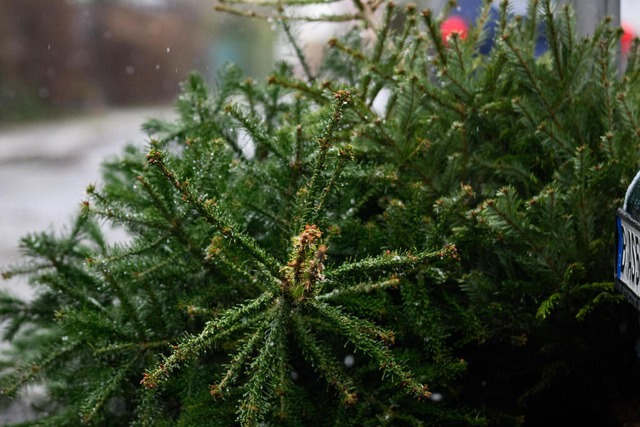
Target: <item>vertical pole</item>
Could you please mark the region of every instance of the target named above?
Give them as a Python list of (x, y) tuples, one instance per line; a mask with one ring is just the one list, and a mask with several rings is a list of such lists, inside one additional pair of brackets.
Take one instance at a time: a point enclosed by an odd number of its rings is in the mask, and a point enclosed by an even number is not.
[(560, 3), (570, 3), (573, 7), (575, 11), (578, 29), (582, 36), (586, 36), (592, 34), (597, 25), (607, 16), (612, 17), (612, 26), (620, 26), (620, 0), (561, 0)]
[[(591, 35), (597, 26), (608, 16), (612, 18), (611, 25), (618, 28), (621, 24), (620, 9), (620, 0), (560, 0), (561, 4), (570, 3), (575, 11), (578, 33), (584, 37)], [(620, 43), (617, 50), (618, 73), (622, 77), (623, 71), (626, 66), (622, 53)]]

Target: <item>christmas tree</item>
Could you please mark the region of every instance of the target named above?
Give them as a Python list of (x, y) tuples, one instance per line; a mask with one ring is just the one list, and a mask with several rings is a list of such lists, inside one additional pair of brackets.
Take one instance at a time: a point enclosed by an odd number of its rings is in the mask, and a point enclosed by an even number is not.
[[(292, 44), (302, 73), (296, 75), (293, 65), (280, 62), (263, 85), (245, 77), (232, 65), (222, 70), (215, 91), (194, 74), (184, 84), (176, 122), (150, 121), (144, 125), (151, 138), (148, 147), (129, 146), (119, 158), (105, 163), (102, 183), (90, 185), (76, 220), (64, 233), (35, 233), (22, 240), (26, 261), (2, 274), (29, 276), (37, 294), (24, 302), (5, 292), (0, 299), (5, 338), (12, 343), (0, 365), (3, 392), (12, 396), (29, 383), (43, 383), (49, 400), (41, 418), (23, 425), (249, 426), (256, 425), (546, 425), (550, 422), (614, 422), (613, 401), (630, 392), (629, 380), (640, 373), (633, 355), (633, 314), (612, 288), (614, 213), (638, 167), (639, 63), (633, 49), (622, 79), (616, 64), (621, 31), (604, 22), (588, 39), (577, 36), (571, 9), (554, 10), (551, 0), (532, 1), (526, 18), (513, 17), (505, 0), (496, 14), (487, 1), (473, 27), (443, 38), (439, 25), (444, 18), (410, 4), (403, 8), (390, 1), (354, 2), (353, 14), (304, 16), (297, 7), (317, 2), (292, 0), (288, 2), (224, 2), (217, 7), (231, 13), (273, 20)], [(329, 41), (322, 65), (316, 73), (294, 35), (297, 20), (348, 22), (350, 32)], [(114, 245), (106, 245), (101, 223), (124, 227), (131, 240)], [(547, 41), (546, 53), (535, 53), (541, 36)]]

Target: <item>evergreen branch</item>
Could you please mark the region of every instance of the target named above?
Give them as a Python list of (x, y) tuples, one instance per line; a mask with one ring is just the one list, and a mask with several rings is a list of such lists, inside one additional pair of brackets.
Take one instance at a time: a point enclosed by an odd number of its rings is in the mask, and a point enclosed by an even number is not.
[[(458, 66), (462, 75), (467, 76), (468, 74), (466, 67), (465, 59), (462, 52), (461, 47), (461, 40), (458, 34), (454, 32), (451, 36), (453, 50), (456, 55)], [(468, 96), (469, 92), (464, 87), (463, 89)], [(458, 83), (459, 88), (462, 85)], [(448, 77), (451, 78), (450, 75), (447, 74)]]
[(570, 155), (573, 151), (572, 145), (568, 142), (559, 138), (557, 134), (550, 128), (549, 124), (535, 117), (534, 115), (523, 102), (520, 98), (514, 98), (512, 102), (519, 112), (520, 111), (527, 120), (531, 126), (533, 128), (544, 133), (549, 137), (551, 141), (555, 142), (560, 149), (567, 155)]
[(524, 21), (524, 30), (521, 32), (524, 36), (524, 40), (530, 43), (526, 46), (528, 49), (528, 55), (535, 56), (535, 51), (538, 31), (540, 24), (540, 9), (539, 0), (533, 0), (528, 2), (526, 13), (526, 18)]
[(561, 50), (561, 46), (559, 44), (559, 38), (558, 30), (552, 9), (551, 0), (545, 0), (543, 3), (544, 11), (543, 16), (544, 18), (546, 38), (550, 45), (550, 49), (553, 57), (555, 66), (554, 68), (558, 73), (560, 81), (564, 79), (564, 66), (560, 50)]
[(385, 121), (389, 121), (393, 114), (395, 110), (394, 110), (397, 104), (398, 98), (399, 98), (397, 89), (396, 91), (392, 91), (388, 99), (385, 107), (384, 120)]
[(289, 20), (309, 22), (331, 22), (336, 23), (362, 20), (364, 16), (360, 13), (353, 14), (333, 15), (305, 16), (299, 16), (273, 15), (261, 13), (254, 10), (248, 10), (232, 7), (225, 4), (219, 4), (215, 6), (215, 10), (243, 17), (254, 18), (265, 20), (276, 20), (280, 21), (285, 20)]
[[(382, 122), (382, 119), (377, 119), (374, 121), (375, 129), (364, 128), (362, 136), (368, 139), (377, 145), (390, 148), (397, 152), (398, 148), (396, 145), (395, 141), (389, 134), (385, 126)], [(360, 117), (361, 119), (365, 119), (366, 116), (357, 110), (354, 109)]]
[(500, 0), (499, 7), (500, 32), (500, 34), (504, 34), (507, 29), (507, 24), (509, 19), (509, 15), (512, 15), (510, 10), (512, 5), (509, 0)]
[[(295, 177), (291, 181), (291, 185), (294, 185), (297, 181), (301, 174), (303, 166), (303, 147), (304, 137), (302, 124), (302, 111), (303, 107), (301, 98), (300, 96), (296, 96), (294, 107), (294, 114), (296, 126), (295, 131), (295, 155), (292, 167)], [(290, 195), (295, 191), (291, 186)]]
[(365, 63), (367, 59), (363, 52), (352, 48), (348, 46), (336, 38), (330, 38), (327, 43), (330, 48), (334, 48), (346, 54), (351, 58), (359, 62)]
[[(470, 43), (473, 46), (477, 49), (484, 43), (488, 36), (486, 28), (490, 21), (491, 16), (490, 12), (494, 6), (487, 1), (484, 1), (478, 13), (478, 15), (472, 29), (471, 28), (468, 34), (467, 39)], [(533, 0), (531, 1), (537, 2), (537, 0)]]
[(262, 97), (260, 92), (256, 90), (256, 82), (251, 78), (246, 78), (245, 81), (239, 84), (239, 87), (245, 96), (249, 109), (251, 116), (255, 117), (259, 116), (258, 110), (256, 105), (256, 101), (262, 101)]
[(167, 324), (166, 319), (168, 318), (166, 309), (165, 305), (161, 303), (160, 299), (155, 289), (151, 285), (149, 281), (145, 280), (141, 280), (141, 277), (137, 275), (134, 275), (134, 278), (141, 284), (142, 288), (149, 298), (152, 307), (159, 311), (159, 315), (154, 317), (159, 323), (162, 330), (166, 330)]
[(139, 404), (135, 412), (135, 421), (130, 425), (137, 427), (156, 427), (160, 426), (169, 427), (172, 422), (168, 422), (162, 425), (160, 420), (165, 420), (166, 416), (164, 411), (163, 404), (157, 393), (150, 389), (142, 387), (137, 389), (136, 398)]
[(145, 337), (147, 332), (144, 324), (140, 318), (139, 314), (129, 293), (111, 274), (107, 268), (106, 263), (101, 262), (97, 263), (97, 267), (105, 280), (106, 284), (114, 291), (124, 311), (131, 320), (140, 337)]
[(183, 223), (175, 213), (169, 208), (161, 197), (149, 182), (142, 176), (135, 177), (142, 185), (144, 189), (154, 202), (154, 205), (166, 222), (168, 228), (172, 235), (187, 248), (191, 255), (203, 265), (208, 271), (215, 272), (212, 265), (202, 256), (202, 252), (192, 240), (187, 232), (184, 228)]
[(288, 313), (286, 309), (287, 305), (283, 299), (279, 298), (275, 303), (276, 315), (268, 325), (264, 341), (264, 345), (257, 356), (250, 365), (250, 378), (246, 384), (242, 402), (238, 410), (238, 420), (242, 426), (254, 426), (263, 419), (269, 409), (271, 400), (274, 396), (277, 373), (281, 365), (286, 363), (286, 355), (282, 353), (282, 341), (286, 340), (286, 331), (284, 326), (287, 322)]
[(308, 84), (300, 80), (291, 78), (277, 74), (272, 74), (267, 79), (268, 84), (272, 85), (276, 85), (295, 90), (305, 95), (321, 104), (327, 104), (330, 100), (325, 94), (324, 89), (324, 82), (319, 88), (318, 85), (317, 80)]
[(11, 316), (19, 313), (23, 313), (29, 310), (29, 305), (24, 301), (22, 299), (12, 295), (8, 291), (0, 290), (0, 319), (4, 320)]
[[(424, 62), (428, 58), (424, 58), (421, 62), (423, 66), (416, 67), (415, 63), (418, 58), (422, 58), (422, 53), (424, 49), (423, 44), (427, 41), (426, 37), (422, 32), (418, 32), (413, 40), (411, 44), (411, 48), (408, 55), (407, 68), (409, 70), (413, 70), (417, 67), (421, 71), (423, 75), (428, 75), (428, 68), (424, 66)], [(416, 25), (417, 27), (417, 20)]]
[(384, 146), (391, 147), (397, 151), (397, 147), (395, 142), (395, 138), (392, 137), (386, 129), (382, 119), (378, 115), (372, 108), (372, 104), (365, 103), (365, 101), (359, 97), (352, 99), (352, 109), (358, 116), (362, 124), (368, 124), (371, 122), (371, 118), (374, 117), (373, 123), (378, 131), (382, 134), (382, 138), (371, 138)]
[(309, 328), (298, 315), (292, 317), (294, 331), (299, 342), (305, 359), (326, 379), (329, 384), (338, 389), (342, 396), (342, 403), (347, 406), (355, 404), (357, 400), (357, 394), (352, 380), (348, 378), (336, 362), (332, 360), (331, 350), (314, 338)]
[[(189, 127), (178, 125), (180, 124), (162, 121), (158, 119), (150, 119), (143, 124), (142, 128), (148, 135), (152, 135), (158, 140), (161, 145), (163, 145), (171, 141), (181, 140), (189, 131)], [(158, 134), (162, 134), (161, 138)]]
[(160, 384), (168, 379), (169, 374), (190, 360), (194, 358), (215, 342), (222, 339), (237, 329), (237, 322), (246, 317), (247, 323), (256, 316), (262, 308), (273, 301), (274, 295), (269, 292), (265, 292), (249, 303), (226, 310), (221, 316), (216, 319), (209, 321), (198, 335), (189, 337), (173, 347), (173, 352), (170, 356), (164, 357), (162, 362), (153, 369), (147, 371), (140, 383), (149, 388), (155, 388)]
[(399, 285), (400, 281), (397, 277), (391, 277), (390, 279), (372, 283), (366, 282), (347, 286), (343, 285), (333, 289), (330, 292), (321, 294), (315, 297), (316, 300), (321, 301), (330, 300), (334, 298), (339, 298), (346, 295), (369, 293), (375, 290), (392, 288), (395, 289)]
[(224, 109), (226, 113), (238, 121), (253, 139), (256, 143), (256, 150), (266, 148), (277, 157), (285, 162), (289, 160), (287, 157), (270, 137), (266, 135), (263, 128), (256, 121), (253, 117), (249, 117), (236, 105), (227, 105)]
[[(162, 268), (168, 264), (175, 262), (174, 257), (168, 257), (162, 261), (155, 264), (150, 268), (141, 272), (136, 271), (130, 273), (136, 282), (140, 283), (143, 289), (148, 296), (152, 306), (158, 308), (163, 314), (157, 317), (163, 328), (166, 326), (166, 311), (164, 305), (161, 303), (156, 290), (151, 287), (149, 281), (145, 280), (145, 276), (151, 272)], [(165, 233), (155, 240), (145, 245), (140, 245), (136, 248), (102, 258), (97, 259), (97, 263), (114, 263), (121, 260), (148, 252), (156, 248), (167, 239), (170, 233)], [(89, 263), (96, 263), (95, 259), (91, 258)]]
[(251, 357), (257, 347), (263, 338), (264, 334), (267, 329), (269, 324), (274, 319), (275, 311), (270, 319), (268, 316), (263, 322), (249, 338), (245, 340), (244, 344), (234, 356), (230, 362), (226, 367), (227, 370), (223, 378), (216, 384), (212, 384), (209, 391), (212, 397), (216, 398), (223, 397), (227, 388), (235, 382), (239, 374), (239, 372)]
[(108, 221), (115, 225), (125, 225), (129, 230), (132, 228), (143, 228), (152, 229), (160, 231), (166, 231), (166, 223), (152, 218), (144, 218), (140, 216), (133, 216), (113, 207), (110, 207), (104, 210), (93, 207), (87, 207), (91, 214)]
[(405, 271), (422, 264), (428, 264), (435, 261), (446, 260), (458, 260), (458, 253), (455, 245), (449, 245), (438, 251), (424, 251), (415, 255), (409, 254), (402, 255), (390, 253), (374, 257), (367, 258), (356, 262), (346, 263), (336, 268), (330, 269), (326, 272), (326, 277), (328, 284), (337, 283), (345, 279), (358, 275), (363, 275), (367, 276), (396, 270), (401, 271)]
[(285, 200), (290, 197), (289, 188), (285, 187), (266, 171), (262, 168), (257, 168), (248, 162), (244, 164), (243, 172), (254, 177), (256, 182), (260, 183), (263, 188), (270, 188), (274, 190), (280, 194)]
[[(395, 14), (396, 3), (392, 1), (388, 1), (382, 24), (378, 29), (372, 55), (369, 61), (374, 67), (380, 62), (388, 36), (391, 30), (392, 19)], [(369, 86), (371, 78), (370, 74), (366, 74), (363, 78), (361, 94), (361, 99), (366, 100), (369, 90)], [(354, 0), (355, 3), (363, 5), (360, 0)]]
[[(563, 129), (560, 119), (558, 117), (556, 112), (549, 103), (545, 96), (545, 91), (540, 86), (539, 81), (536, 77), (531, 65), (523, 56), (519, 48), (513, 44), (512, 37), (508, 34), (503, 34), (502, 39), (516, 57), (518, 64), (528, 78), (530, 84), (542, 104), (543, 104), (545, 113), (549, 116), (557, 129)], [(570, 151), (570, 148), (564, 147)], [(558, 139), (554, 135), (554, 139)]]
[(280, 23), (289, 42), (294, 49), (294, 50), (307, 79), (307, 81), (312, 82), (316, 79), (315, 78), (312, 73), (309, 64), (303, 51), (291, 32), (291, 28), (288, 20), (281, 20)]
[(216, 256), (215, 252), (219, 250), (215, 248), (212, 243), (207, 249), (207, 256), (210, 261), (220, 262), (224, 268), (228, 269), (232, 273), (228, 276), (237, 284), (241, 284), (243, 280), (251, 286), (248, 288), (237, 288), (244, 291), (246, 298), (255, 295), (255, 291), (259, 292), (262, 287), (263, 286), (255, 285), (261, 282), (261, 280), (274, 282), (274, 288), (278, 285), (274, 278), (259, 271), (254, 275), (250, 274), (245, 268), (234, 259), (230, 259), (223, 254)]
[(86, 306), (93, 306), (106, 312), (105, 308), (79, 286), (80, 282), (73, 283), (66, 275), (66, 271), (61, 271), (59, 268), (66, 269), (59, 265), (56, 273), (48, 273), (40, 274), (37, 278), (37, 283), (45, 284), (55, 291), (67, 296), (74, 301), (81, 303)]
[(574, 46), (574, 39), (575, 29), (572, 24), (573, 24), (572, 10), (569, 3), (565, 3), (562, 7), (563, 23), (567, 26), (565, 33), (566, 35), (565, 40), (565, 44), (567, 52), (573, 52)]
[(297, 405), (296, 398), (300, 397), (292, 380), (293, 373), (289, 359), (290, 348), (289, 337), (290, 333), (289, 328), (292, 318), (292, 307), (289, 301), (284, 298), (280, 313), (279, 336), (275, 344), (277, 346), (276, 353), (279, 359), (276, 365), (277, 377), (276, 384), (274, 384), (274, 391), (279, 400), (279, 409), (276, 415), (278, 419), (283, 420), (290, 419), (296, 424), (300, 424), (299, 408)]
[(299, 191), (300, 200), (298, 203), (298, 210), (300, 214), (298, 229), (302, 228), (306, 224), (314, 224), (321, 208), (319, 204), (323, 199), (323, 193), (328, 191), (331, 180), (325, 184), (323, 177), (326, 166), (327, 156), (333, 142), (335, 129), (342, 119), (344, 110), (351, 100), (351, 94), (347, 91), (339, 91), (334, 94), (334, 107), (332, 116), (327, 122), (322, 135), (318, 140), (319, 149), (317, 154), (312, 176), (308, 184)]
[(162, 348), (166, 348), (169, 343), (167, 340), (159, 340), (161, 341), (139, 342), (135, 342), (115, 343), (93, 349), (93, 354), (97, 356), (125, 353), (136, 353), (145, 352), (148, 350), (154, 350)]
[(609, 54), (603, 45), (599, 50), (599, 59), (598, 63), (601, 74), (600, 80), (604, 93), (605, 110), (607, 114), (607, 124), (609, 129), (613, 130), (615, 126), (614, 117), (614, 109), (612, 102), (611, 90), (613, 86), (613, 82), (609, 78), (610, 69), (609, 68)]
[(460, 103), (454, 103), (451, 97), (443, 97), (444, 92), (433, 88), (431, 85), (426, 85), (423, 83), (418, 84), (418, 89), (425, 95), (426, 99), (433, 101), (438, 105), (445, 108), (450, 111), (455, 113), (461, 117), (464, 117), (465, 113), (465, 106)]
[[(406, 48), (407, 42), (410, 38), (413, 32), (415, 32), (418, 24), (416, 3), (410, 3), (405, 6), (405, 11), (406, 21), (403, 27), (403, 31), (399, 39), (394, 44), (392, 52), (389, 56), (389, 60), (387, 62), (392, 65), (400, 64), (398, 63), (405, 59), (401, 56)], [(412, 45), (421, 44), (422, 40), (418, 35), (412, 40)], [(407, 65), (410, 70), (412, 65), (409, 61)], [(411, 55), (409, 55), (410, 59)]]
[(163, 243), (171, 236), (171, 232), (165, 232), (164, 234), (160, 234), (158, 238), (149, 242), (142, 241), (142, 239), (136, 240), (130, 248), (123, 249), (121, 253), (112, 253), (108, 256), (96, 258), (93, 259), (105, 263), (115, 263), (115, 262), (141, 255), (151, 252)]
[(431, 41), (433, 44), (440, 60), (441, 69), (446, 69), (448, 59), (446, 47), (444, 43), (443, 38), (438, 25), (436, 23), (433, 18), (433, 12), (429, 9), (427, 9), (422, 12), (422, 16), (425, 22)]
[[(329, 47), (337, 49), (337, 50), (346, 54), (367, 69), (368, 73), (363, 74), (360, 86), (362, 87), (361, 96), (354, 101), (359, 104), (364, 104), (367, 98), (368, 88), (372, 78), (371, 72), (387, 82), (394, 82), (394, 77), (381, 71), (376, 62), (371, 62), (361, 51), (351, 48), (335, 38), (331, 38), (328, 42)], [(370, 110), (377, 93), (383, 86), (380, 82), (370, 96), (367, 108)], [(363, 122), (367, 122), (364, 116), (359, 114)]]
[(324, 302), (313, 299), (310, 303), (315, 308), (322, 306), (323, 312), (330, 313), (337, 319), (342, 317), (350, 319), (352, 322), (358, 332), (377, 339), (386, 345), (391, 345), (395, 343), (395, 337), (394, 332), (378, 326), (372, 322), (362, 318), (355, 317), (345, 313), (340, 306), (330, 305)]
[(412, 374), (396, 361), (394, 356), (387, 346), (380, 342), (369, 337), (370, 333), (361, 332), (364, 323), (366, 331), (368, 322), (365, 323), (362, 319), (357, 319), (347, 316), (338, 309), (327, 305), (315, 302), (309, 303), (320, 315), (328, 320), (336, 326), (351, 342), (355, 347), (376, 360), (379, 364), (380, 369), (384, 372), (383, 379), (386, 375), (390, 376), (392, 381), (408, 391), (415, 397), (419, 399), (428, 398), (431, 394), (428, 390), (427, 386), (415, 380)]
[[(590, 301), (582, 307), (580, 309), (576, 314), (575, 317), (578, 321), (583, 321), (598, 305), (602, 304), (606, 301), (617, 303), (624, 301), (624, 296), (620, 294), (612, 292), (613, 291), (609, 290), (600, 293)], [(612, 285), (611, 281), (608, 285)]]
[(103, 380), (85, 400), (80, 409), (80, 416), (84, 424), (90, 424), (98, 414), (104, 407), (110, 397), (120, 391), (122, 383), (130, 373), (131, 367), (138, 361), (138, 357), (132, 357), (128, 362), (116, 369), (114, 369), (115, 373), (113, 373)]
[(67, 357), (72, 356), (75, 351), (81, 346), (81, 342), (74, 342), (58, 348), (45, 350), (41, 353), (40, 357), (35, 359), (27, 365), (19, 369), (16, 373), (12, 375), (15, 379), (11, 384), (2, 388), (0, 392), (4, 396), (14, 397), (20, 388), (24, 385), (30, 382), (50, 368), (53, 368), (60, 365)]
[(0, 272), (3, 280), (8, 280), (12, 278), (17, 276), (32, 275), (40, 272), (44, 270), (52, 270), (54, 267), (48, 262), (46, 263), (28, 263), (21, 265), (12, 266), (7, 269)]
[(250, 201), (247, 201), (243, 203), (247, 208), (269, 220), (274, 226), (284, 234), (288, 233), (288, 225), (287, 220), (283, 218), (274, 213), (270, 212), (254, 203)]
[[(448, 67), (443, 67), (440, 71), (440, 76), (445, 78), (449, 81), (465, 95), (466, 99), (460, 100), (464, 103), (469, 103), (473, 98), (473, 94), (456, 78), (450, 72)], [(454, 41), (458, 37), (455, 32), (453, 35)], [(457, 42), (454, 42), (454, 46), (457, 45)], [(455, 92), (451, 93), (455, 95)], [(466, 78), (464, 74), (462, 75)], [(464, 65), (461, 66), (464, 67)]]
[[(233, 384), (238, 377), (239, 372), (251, 357), (263, 336), (269, 324), (267, 323), (258, 328), (253, 335), (249, 338), (235, 355), (227, 367), (226, 366), (227, 371), (222, 379), (216, 384), (212, 384), (209, 393), (215, 398), (223, 397), (226, 390), (229, 385)], [(268, 322), (271, 322), (271, 319), (264, 319)]]
[(640, 57), (639, 53), (640, 43), (640, 39), (636, 37), (632, 42), (627, 60), (627, 66), (625, 70), (625, 74), (623, 80), (627, 85), (633, 85), (637, 82), (640, 75), (639, 71), (640, 67)]
[[(412, 135), (411, 126), (415, 123), (416, 119), (419, 115), (420, 110), (419, 99), (416, 88), (417, 84), (416, 79), (410, 78), (409, 84), (401, 89), (404, 93), (404, 97), (400, 98), (401, 110), (399, 113), (398, 121), (397, 125), (402, 135)], [(404, 150), (400, 150), (398, 146), (399, 155), (404, 155)]]
[(633, 126), (635, 135), (640, 135), (640, 124), (637, 119), (637, 115), (629, 105), (628, 97), (626, 92), (620, 92), (616, 95), (616, 99), (622, 107), (624, 115), (631, 125)]
[(130, 327), (123, 327), (114, 321), (114, 316), (110, 313), (106, 311), (99, 313), (94, 312), (84, 307), (81, 309), (75, 309), (67, 308), (59, 310), (55, 313), (55, 318), (62, 324), (65, 331), (74, 333), (78, 336), (85, 335), (81, 341), (96, 342), (101, 338), (112, 339), (120, 339), (130, 341), (134, 339), (132, 332)]
[[(531, 238), (531, 229), (527, 228), (527, 224), (519, 222), (515, 215), (517, 215), (517, 209), (516, 204), (520, 203), (514, 197), (515, 190), (510, 187), (505, 187), (498, 192), (499, 200), (490, 199), (486, 201), (483, 209), (489, 209), (503, 222), (502, 226), (506, 225), (506, 231), (517, 234), (516, 240), (527, 244), (528, 248), (539, 256), (552, 273), (561, 281), (563, 277), (563, 272), (557, 263), (559, 260), (549, 256), (544, 247), (537, 244)], [(502, 204), (507, 204), (507, 210), (503, 209)], [(491, 227), (497, 228), (495, 222)]]
[(0, 291), (0, 322), (4, 323), (1, 339), (7, 342), (11, 341), (24, 324), (28, 322), (33, 315), (30, 311), (30, 307), (26, 302), (19, 298), (15, 297), (4, 291)]
[(168, 168), (164, 160), (164, 154), (157, 150), (152, 149), (148, 156), (149, 163), (156, 166), (160, 171), (175, 187), (179, 191), (186, 202), (188, 203), (202, 215), (206, 221), (217, 228), (222, 234), (226, 238), (235, 243), (248, 255), (255, 261), (262, 266), (275, 278), (279, 277), (279, 272), (280, 268), (276, 260), (262, 249), (253, 238), (239, 230), (238, 226), (231, 222), (231, 220), (222, 212), (220, 207), (211, 199), (204, 201), (194, 193), (191, 189), (188, 181), (181, 181), (176, 177), (175, 173)]
[(493, 212), (508, 226), (508, 230), (517, 233), (522, 241), (527, 241), (528, 233), (530, 229), (525, 221), (521, 212), (519, 212), (519, 208), (522, 202), (518, 196), (516, 191), (512, 186), (507, 186), (499, 189), (496, 195), (496, 199), (490, 199), (485, 202), (485, 206)]
[(353, 159), (352, 147), (348, 145), (344, 148), (339, 150), (338, 157), (336, 164), (331, 175), (322, 192), (314, 209), (314, 214), (310, 222), (314, 222), (319, 216), (323, 208), (328, 197), (334, 189), (347, 161)]
[(563, 296), (561, 293), (557, 292), (552, 294), (545, 300), (539, 305), (536, 315), (536, 317), (543, 320), (547, 318), (555, 308), (561, 300)]
[[(154, 206), (161, 215), (163, 221), (158, 217), (129, 212), (126, 210), (126, 206), (122, 206), (119, 201), (109, 200), (108, 197), (98, 192), (92, 184), (87, 189), (87, 193), (96, 205), (104, 207), (102, 209), (95, 207), (87, 201), (83, 202), (82, 209), (91, 214), (108, 221), (116, 225), (123, 225), (130, 229), (138, 230), (143, 228), (157, 230), (167, 232), (167, 223), (172, 224), (167, 218), (172, 216), (161, 209), (165, 205), (162, 200), (155, 192), (149, 194), (154, 202)], [(145, 190), (149, 184), (140, 175), (136, 179), (144, 186)]]
[[(352, 0), (353, 5), (357, 8), (360, 13), (360, 17), (365, 23), (367, 27), (372, 29), (376, 29), (377, 25), (377, 20), (375, 17), (375, 12), (379, 4), (374, 2), (366, 2), (366, 3), (361, 0)], [(392, 1), (388, 3), (393, 3)]]
[[(152, 264), (151, 267), (144, 269), (146, 270), (132, 272), (133, 278), (141, 282), (145, 281), (146, 277), (151, 274), (158, 271), (162, 272), (165, 267), (172, 265), (176, 265), (178, 260), (177, 256), (167, 256), (160, 261)], [(143, 268), (145, 265), (142, 265)]]

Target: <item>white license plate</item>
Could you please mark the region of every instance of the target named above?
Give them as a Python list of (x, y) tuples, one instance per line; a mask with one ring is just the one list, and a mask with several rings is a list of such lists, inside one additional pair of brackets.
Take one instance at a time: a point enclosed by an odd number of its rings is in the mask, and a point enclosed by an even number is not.
[(627, 292), (622, 291), (629, 297), (633, 296), (628, 294), (629, 290), (636, 298), (640, 297), (640, 225), (625, 212), (619, 209), (617, 217), (617, 230), (616, 234), (617, 238), (616, 257), (616, 276), (618, 284), (622, 284), (627, 288)]

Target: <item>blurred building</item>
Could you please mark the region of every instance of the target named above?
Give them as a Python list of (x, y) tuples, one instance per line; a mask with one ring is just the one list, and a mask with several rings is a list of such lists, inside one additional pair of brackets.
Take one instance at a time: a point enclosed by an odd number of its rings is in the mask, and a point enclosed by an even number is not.
[(249, 65), (248, 73), (256, 72), (247, 56), (271, 63), (271, 58), (270, 40), (247, 19), (242, 26), (228, 24), (234, 19), (213, 14), (213, 0), (185, 0), (179, 1), (150, 0), (0, 0), (0, 122), (40, 115), (43, 110), (68, 111), (107, 105), (116, 106), (165, 103), (174, 99), (181, 83), (192, 69), (210, 75), (228, 59)]

